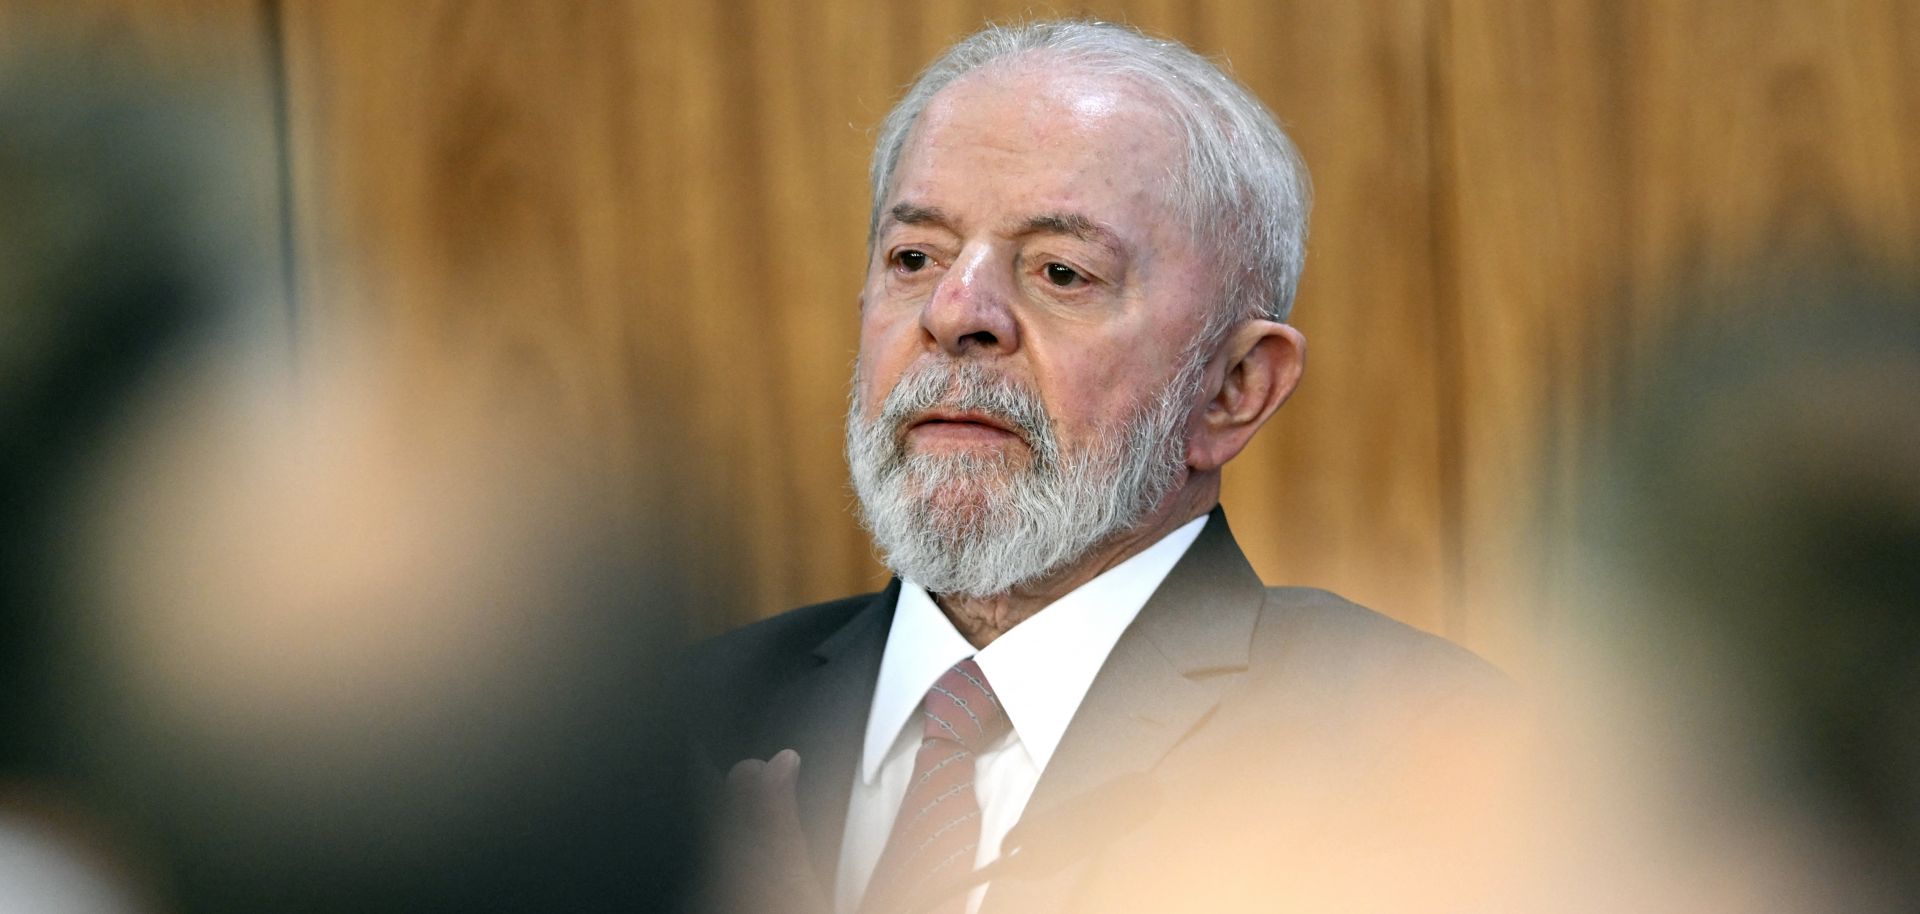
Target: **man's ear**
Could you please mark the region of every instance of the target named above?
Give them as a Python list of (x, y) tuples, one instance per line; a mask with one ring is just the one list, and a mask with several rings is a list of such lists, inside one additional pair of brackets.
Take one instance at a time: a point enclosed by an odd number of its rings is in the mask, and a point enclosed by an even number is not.
[(1212, 395), (1191, 426), (1186, 461), (1196, 473), (1217, 470), (1240, 453), (1264, 424), (1294, 391), (1304, 370), (1306, 342), (1303, 334), (1291, 325), (1258, 319), (1246, 321), (1231, 333), (1215, 357), (1224, 366), (1218, 380), (1211, 388)]

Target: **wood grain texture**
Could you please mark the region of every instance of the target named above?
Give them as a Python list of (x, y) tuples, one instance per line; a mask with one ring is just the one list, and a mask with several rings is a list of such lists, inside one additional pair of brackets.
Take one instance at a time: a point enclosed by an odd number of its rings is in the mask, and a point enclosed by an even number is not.
[(824, 24), (772, 2), (733, 6), (577, 3), (528, 7), (514, 3), (290, 4), (287, 20), (300, 147), (314, 153), (302, 179), (316, 308), (348, 320), (339, 333), (317, 329), (316, 338), (371, 332), (471, 380), (473, 372), (495, 377), (502, 392), (563, 417), (565, 433), (598, 453), (597, 468), (624, 476), (670, 516), (698, 518), (684, 534), (689, 548), (739, 553), (739, 601), (716, 611), (715, 625), (751, 619), (751, 608), (828, 595), (883, 580), (847, 510), (837, 449), (865, 225), (861, 186), (862, 105), (888, 93), (854, 66), (821, 66), (819, 54), (857, 56), (851, 33), (808, 36)]
[[(839, 444), (864, 254), (870, 128), (931, 56), (984, 21), (1064, 14), (1124, 20), (1223, 57), (1290, 127), (1313, 172), (1318, 202), (1297, 319), (1311, 343), (1304, 388), (1229, 472), (1225, 500), (1253, 562), (1270, 581), (1324, 585), (1511, 662), (1551, 610), (1542, 570), (1526, 555), (1572, 512), (1558, 485), (1580, 474), (1579, 436), (1607, 407), (1632, 354), (1675, 318), (1675, 294), (1802, 251), (1846, 247), (1910, 267), (1920, 227), (1920, 15), (1902, 0), (1824, 2), (1393, 0), (1364, 4), (1187, 0), (878, 2), (749, 0), (673, 5), (645, 0), (267, 0), (87, 0), (67, 22), (103, 49), (190, 70), (142, 48), (207, 46), (208, 21), (231, 23), (199, 58), (235, 61), (269, 99), (281, 67), (306, 356), (323, 362), (368, 341), (416, 365), (419, 401), (477, 385), (503, 408), (536, 415), (636, 509), (678, 519), (686, 554), (725, 553), (738, 573), (692, 614), (710, 631), (884, 581), (850, 508)], [(50, 4), (0, 0), (0, 29), (43, 15)]]
[(1268, 580), (1326, 587), (1428, 629), (1442, 629), (1445, 534), (1437, 398), (1445, 394), (1438, 375), (1435, 298), (1427, 47), (1429, 6), (1421, 3), (1332, 4), (1221, 4), (1207, 18), (1234, 70), (1288, 124), (1314, 176), (1315, 204), (1307, 265), (1294, 319), (1308, 337), (1308, 368), (1300, 391), (1227, 474), (1226, 505), (1256, 566)]
[(1602, 420), (1634, 355), (1660, 336), (1698, 292), (1737, 281), (1757, 268), (1845, 252), (1910, 272), (1920, 238), (1920, 185), (1914, 173), (1912, 14), (1900, 3), (1746, 4), (1687, 2), (1537, 4), (1502, 0), (1458, 0), (1435, 44), (1444, 49), (1445, 141), (1440, 151), (1448, 204), (1440, 231), (1451, 239), (1452, 328), (1457, 394), (1449, 423), (1458, 433), (1461, 524), (1458, 589), (1453, 597), (1463, 639), (1508, 657), (1538, 634), (1552, 612), (1554, 573), (1535, 547), (1556, 541), (1577, 509), (1563, 494), (1582, 471), (1580, 433)]
[[(1625, 109), (1616, 17), (1598, 4), (1460, 4), (1435, 34), (1444, 43), (1438, 168), (1444, 176), (1441, 221), (1435, 230), (1449, 254), (1444, 288), (1451, 395), (1443, 404), (1454, 443), (1449, 484), (1456, 491), (1458, 529), (1451, 585), (1452, 633), (1485, 647), (1508, 636), (1510, 623), (1539, 611), (1539, 595), (1516, 580), (1546, 525), (1545, 436), (1558, 435), (1563, 454), (1591, 410), (1576, 410), (1585, 380), (1599, 376), (1624, 315), (1602, 306), (1628, 240), (1622, 191), (1627, 181)], [(1562, 425), (1549, 429), (1549, 403), (1561, 406)]]

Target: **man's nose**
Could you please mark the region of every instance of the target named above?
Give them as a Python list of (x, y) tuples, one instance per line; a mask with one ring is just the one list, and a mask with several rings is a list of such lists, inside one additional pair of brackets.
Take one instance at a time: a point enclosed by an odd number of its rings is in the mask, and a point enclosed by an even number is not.
[(925, 331), (948, 355), (977, 354), (1006, 354), (1019, 346), (1018, 328), (1011, 308), (1016, 291), (1011, 269), (1002, 253), (987, 244), (967, 246), (943, 278), (923, 308), (921, 322)]

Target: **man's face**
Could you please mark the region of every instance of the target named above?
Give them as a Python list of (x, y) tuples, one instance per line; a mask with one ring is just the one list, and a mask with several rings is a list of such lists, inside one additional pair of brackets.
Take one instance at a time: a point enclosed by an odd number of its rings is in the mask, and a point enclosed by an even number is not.
[[(894, 467), (889, 494), (916, 509), (920, 523), (953, 549), (983, 529), (995, 509), (1021, 497), (1045, 514), (1044, 502), (1079, 495), (1022, 490), (1023, 482), (1048, 481), (1060, 490), (1097, 486), (1142, 489), (1156, 502), (1181, 470), (1188, 417), (1197, 403), (1198, 375), (1181, 369), (1219, 289), (1211, 262), (1199, 255), (1166, 197), (1183, 155), (1172, 126), (1136, 88), (1111, 78), (1045, 71), (1030, 64), (972, 74), (936, 96), (909, 138), (881, 216), (863, 295), (860, 356), (850, 420), (850, 453), (870, 525), (876, 525), (873, 489), (884, 467)], [(900, 551), (875, 528), (890, 556)]]

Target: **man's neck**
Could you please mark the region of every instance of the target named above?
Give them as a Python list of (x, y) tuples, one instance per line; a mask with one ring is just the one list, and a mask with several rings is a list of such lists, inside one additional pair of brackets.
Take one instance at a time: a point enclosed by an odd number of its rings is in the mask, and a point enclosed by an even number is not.
[(1077, 562), (1043, 578), (1002, 594), (979, 597), (937, 594), (933, 598), (954, 626), (975, 648), (983, 648), (1021, 622), (1101, 574), (1146, 549), (1182, 525), (1209, 512), (1218, 502), (1218, 478), (1215, 474), (1208, 480), (1195, 479), (1167, 497), (1139, 524), (1095, 546)]

